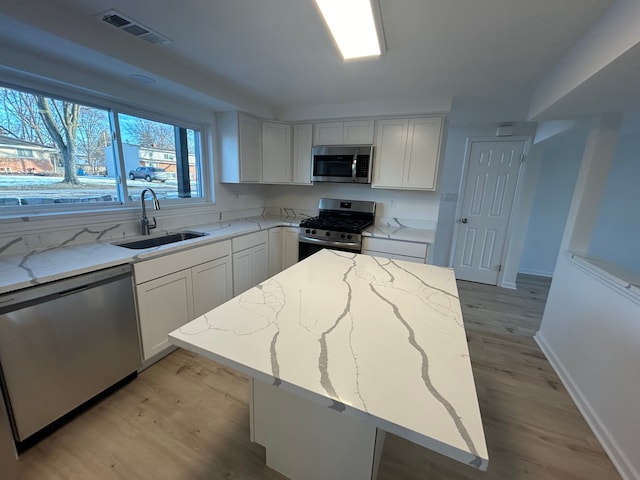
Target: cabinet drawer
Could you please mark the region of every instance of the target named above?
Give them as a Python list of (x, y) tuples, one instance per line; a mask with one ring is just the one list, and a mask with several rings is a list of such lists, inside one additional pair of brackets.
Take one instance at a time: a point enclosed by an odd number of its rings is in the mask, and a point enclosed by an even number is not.
[(156, 278), (160, 277), (218, 258), (231, 254), (231, 241), (227, 240), (169, 254), (168, 255), (134, 264), (134, 276), (136, 284), (140, 284)]
[(364, 237), (363, 242), (363, 250), (367, 251), (386, 252), (386, 253), (425, 259), (427, 252), (427, 243), (422, 243), (408, 242), (396, 240), (391, 240), (368, 237)]
[(249, 248), (268, 242), (268, 234), (266, 230), (263, 230), (249, 234), (238, 237), (232, 239), (232, 249), (234, 253)]

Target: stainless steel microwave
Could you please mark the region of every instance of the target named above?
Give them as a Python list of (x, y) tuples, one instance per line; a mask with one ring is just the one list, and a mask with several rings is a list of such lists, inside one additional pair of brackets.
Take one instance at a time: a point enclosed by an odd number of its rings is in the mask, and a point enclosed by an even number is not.
[(312, 148), (312, 156), (313, 160), (312, 169), (312, 181), (319, 182), (360, 183), (367, 184), (371, 183), (373, 152), (374, 148), (373, 145), (345, 145), (341, 146), (317, 146)]

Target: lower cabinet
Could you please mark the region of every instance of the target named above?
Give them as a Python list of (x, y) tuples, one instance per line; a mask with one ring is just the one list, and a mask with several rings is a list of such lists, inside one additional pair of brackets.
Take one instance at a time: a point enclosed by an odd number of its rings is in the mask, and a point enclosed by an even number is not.
[(145, 361), (169, 351), (168, 333), (183, 325), (232, 298), (231, 255), (231, 241), (225, 241), (134, 264), (134, 272), (143, 354)]
[(298, 262), (299, 246), (298, 229), (293, 227), (282, 227), (282, 269), (286, 269)]
[(418, 263), (427, 263), (428, 244), (424, 243), (412, 242), (374, 238), (370, 237), (363, 237), (363, 254), (399, 260), (411, 261)]
[(272, 276), (293, 265), (298, 262), (298, 229), (294, 227), (274, 227), (269, 230), (269, 276)]
[(268, 236), (268, 251), (269, 273), (270, 277), (282, 271), (282, 241), (283, 227), (274, 227), (269, 229)]
[(233, 255), (233, 291), (235, 297), (267, 279), (269, 274), (268, 236), (267, 231), (261, 231), (234, 238), (232, 241)]

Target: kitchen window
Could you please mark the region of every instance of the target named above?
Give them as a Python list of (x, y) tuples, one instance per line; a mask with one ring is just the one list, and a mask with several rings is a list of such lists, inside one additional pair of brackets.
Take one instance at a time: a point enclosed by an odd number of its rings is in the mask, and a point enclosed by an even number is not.
[(200, 129), (196, 126), (152, 119), (123, 112), (118, 108), (83, 104), (72, 99), (58, 98), (41, 93), (0, 86), (0, 215), (13, 209), (23, 212), (36, 209), (40, 212), (72, 211), (103, 206), (114, 207), (131, 205), (138, 202), (143, 189), (152, 187), (160, 199), (181, 204), (204, 198), (204, 189), (202, 184), (201, 139)]

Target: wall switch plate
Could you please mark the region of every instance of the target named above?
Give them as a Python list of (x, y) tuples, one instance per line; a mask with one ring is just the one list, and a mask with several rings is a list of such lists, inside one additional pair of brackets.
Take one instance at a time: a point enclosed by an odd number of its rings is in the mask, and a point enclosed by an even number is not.
[(445, 201), (454, 201), (454, 202), (458, 200), (458, 193), (456, 192), (443, 192), (442, 196), (442, 200)]

